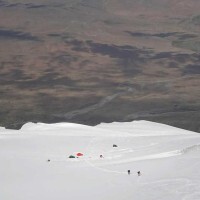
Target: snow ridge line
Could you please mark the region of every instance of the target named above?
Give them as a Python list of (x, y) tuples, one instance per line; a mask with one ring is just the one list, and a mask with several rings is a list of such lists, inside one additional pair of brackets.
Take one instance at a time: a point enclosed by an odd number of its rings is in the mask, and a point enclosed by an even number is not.
[(180, 151), (181, 154), (185, 154), (193, 151), (199, 151), (200, 149), (200, 144), (195, 144), (197, 145), (193, 145), (185, 148), (181, 150)]

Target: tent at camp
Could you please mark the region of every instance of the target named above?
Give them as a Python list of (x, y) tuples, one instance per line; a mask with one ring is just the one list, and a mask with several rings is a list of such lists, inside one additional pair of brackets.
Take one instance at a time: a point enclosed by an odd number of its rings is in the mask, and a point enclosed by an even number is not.
[(70, 154), (69, 158), (75, 158), (75, 156), (71, 155)]
[(80, 153), (80, 152), (76, 154), (78, 157), (83, 156), (83, 153)]

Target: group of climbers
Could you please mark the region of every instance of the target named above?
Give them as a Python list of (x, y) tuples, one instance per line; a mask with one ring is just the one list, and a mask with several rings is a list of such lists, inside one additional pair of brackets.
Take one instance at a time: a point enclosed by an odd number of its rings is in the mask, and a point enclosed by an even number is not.
[[(139, 171), (137, 172), (138, 176), (141, 176), (141, 172)], [(128, 173), (129, 176), (131, 173), (131, 171), (130, 170), (127, 171)]]

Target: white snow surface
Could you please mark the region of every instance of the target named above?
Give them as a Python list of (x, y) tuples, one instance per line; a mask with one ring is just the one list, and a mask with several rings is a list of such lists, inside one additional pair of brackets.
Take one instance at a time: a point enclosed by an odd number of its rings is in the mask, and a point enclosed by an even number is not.
[[(193, 132), (184, 130), (161, 124), (147, 121), (134, 121), (119, 123), (116, 122), (107, 124), (103, 123), (94, 127), (77, 124), (69, 123), (45, 124), (41, 123), (27, 123), (19, 130), (11, 130), (0, 128), (0, 200), (112, 200), (200, 200), (200, 134)], [(70, 155), (76, 155), (79, 151), (85, 155), (78, 158), (69, 158)], [(141, 171), (141, 176), (136, 175), (138, 171)], [(126, 170), (132, 170), (129, 176)], [(114, 143), (118, 147), (113, 147)], [(99, 157), (103, 154), (103, 158)]]

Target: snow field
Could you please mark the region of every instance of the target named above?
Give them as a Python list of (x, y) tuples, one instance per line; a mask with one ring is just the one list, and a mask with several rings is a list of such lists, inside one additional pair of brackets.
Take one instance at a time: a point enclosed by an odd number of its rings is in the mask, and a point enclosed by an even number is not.
[[(41, 123), (37, 124), (29, 123), (23, 126), (21, 130), (15, 131), (0, 128), (0, 199), (5, 200), (62, 200), (71, 199), (75, 200), (82, 199), (109, 200), (113, 199), (118, 200), (128, 200), (132, 199), (141, 200), (195, 200), (200, 199), (200, 174), (199, 170), (200, 164), (200, 136), (196, 133), (156, 123), (144, 121), (138, 121), (134, 122), (102, 124), (95, 127), (66, 123), (51, 124), (51, 125)], [(79, 158), (69, 159), (69, 155), (74, 155), (78, 152), (82, 152), (84, 156)], [(137, 177), (137, 171), (141, 171), (142, 175)], [(129, 168), (131, 171), (131, 175), (126, 174)], [(116, 144), (119, 146), (114, 148), (112, 144)], [(101, 154), (105, 158), (99, 158)]]

